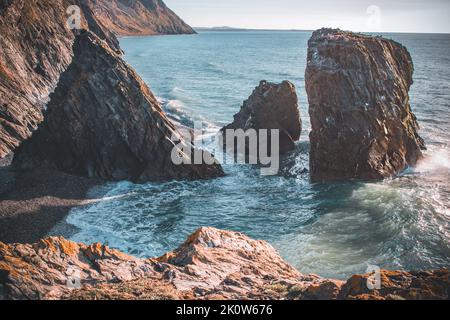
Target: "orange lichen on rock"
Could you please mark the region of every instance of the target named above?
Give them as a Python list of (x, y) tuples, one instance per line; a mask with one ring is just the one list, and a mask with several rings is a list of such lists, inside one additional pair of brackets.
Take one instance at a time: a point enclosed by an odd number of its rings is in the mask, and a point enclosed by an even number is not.
[[(0, 293), (0, 299), (159, 299), (247, 299), (289, 299), (312, 300), (347, 299), (380, 300), (425, 299), (449, 299), (450, 273), (447, 269), (427, 272), (381, 271), (381, 289), (368, 290), (368, 281), (372, 275), (356, 275), (346, 282), (322, 278), (318, 276), (301, 274), (283, 260), (275, 250), (266, 242), (253, 240), (240, 233), (224, 231), (212, 228), (202, 228), (197, 231), (179, 248), (159, 259), (138, 259), (109, 248), (100, 244), (87, 245), (74, 243), (61, 238), (49, 238), (35, 245), (7, 244), (0, 243)], [(69, 285), (75, 275), (82, 287), (76, 288)]]

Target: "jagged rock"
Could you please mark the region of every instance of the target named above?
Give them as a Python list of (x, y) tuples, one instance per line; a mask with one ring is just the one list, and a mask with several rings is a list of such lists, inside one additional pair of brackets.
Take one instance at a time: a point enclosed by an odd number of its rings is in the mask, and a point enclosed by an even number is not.
[(319, 299), (424, 299), (429, 298), (444, 299), (449, 298), (449, 270), (413, 273), (382, 271), (382, 290), (368, 290), (366, 286), (369, 275), (353, 276), (345, 285), (343, 281), (323, 279), (315, 275), (303, 275), (282, 260), (275, 250), (267, 242), (253, 240), (240, 233), (223, 231), (212, 228), (201, 228), (192, 235), (180, 248), (159, 258), (145, 259), (138, 259), (99, 244), (88, 245), (75, 243), (59, 237), (48, 238), (32, 245), (18, 244), (7, 245), (0, 242), (0, 299), (186, 299)]
[[(85, 0), (0, 0), (0, 158), (4, 157), (12, 151), (25, 139), (29, 137), (43, 119), (42, 110), (48, 100), (49, 93), (54, 90), (60, 75), (70, 63), (72, 58), (72, 46), (76, 30), (70, 30), (67, 24), (68, 16), (66, 12), (67, 8), (74, 4), (79, 4)], [(108, 42), (112, 48), (119, 50), (118, 41), (115, 36), (102, 26), (84, 4), (81, 19), (81, 28), (90, 29), (100, 37)]]
[[(166, 117), (157, 100), (139, 76), (104, 42), (90, 32), (82, 32), (75, 42), (73, 62), (62, 75), (58, 86), (52, 95), (45, 114), (45, 120), (31, 138), (23, 143), (16, 151), (13, 164), (16, 169), (25, 170), (39, 168), (57, 169), (68, 173), (111, 180), (131, 180), (135, 182), (160, 181), (176, 179), (202, 179), (223, 176), (221, 165), (191, 164), (175, 165), (172, 160), (172, 152), (178, 141), (171, 141), (172, 137), (179, 136), (171, 122)], [(191, 145), (192, 155), (195, 149)]]
[(0, 158), (5, 157), (31, 135), (43, 118), (43, 109), (48, 100), (49, 95), (55, 88), (62, 72), (66, 70), (72, 59), (72, 46), (77, 30), (70, 30), (67, 24), (69, 16), (67, 9), (74, 4), (81, 8), (81, 29), (88, 29), (107, 42), (112, 49), (120, 51), (119, 43), (114, 33), (123, 34), (122, 29), (129, 35), (164, 33), (193, 33), (192, 29), (183, 22), (159, 0), (110, 1), (106, 0), (0, 0)]
[(251, 96), (244, 103), (239, 113), (234, 116), (234, 122), (223, 128), (222, 132), (226, 138), (226, 130), (231, 129), (242, 129), (245, 131), (249, 129), (280, 129), (280, 152), (284, 153), (295, 149), (295, 141), (300, 139), (302, 127), (298, 105), (298, 100), (295, 87), (291, 82), (285, 81), (280, 84), (269, 83), (265, 81), (261, 81), (258, 87), (256, 87)]
[(120, 0), (86, 0), (94, 12), (98, 20), (119, 36), (142, 35), (171, 34), (193, 34), (197, 33), (171, 10), (167, 7), (163, 1), (159, 0), (130, 0), (126, 1)]
[(211, 228), (202, 228), (193, 234), (182, 247), (158, 259), (137, 259), (108, 248), (99, 244), (89, 246), (68, 241), (62, 238), (49, 238), (33, 245), (14, 244), (10, 245), (0, 244), (0, 284), (4, 299), (89, 299), (102, 298), (106, 299), (169, 298), (236, 299), (243, 298), (258, 299), (281, 298), (283, 293), (276, 290), (281, 284), (300, 287), (310, 283), (318, 284), (323, 280), (318, 277), (302, 276), (293, 268), (283, 261), (271, 246), (264, 242), (253, 240), (239, 233), (222, 231)]
[(374, 274), (356, 275), (349, 279), (343, 287), (339, 295), (338, 299), (365, 300), (448, 300), (450, 293), (450, 274), (448, 270), (443, 270), (416, 272), (394, 271), (381, 270), (380, 279), (381, 289), (368, 290), (367, 281), (374, 282)]
[(414, 166), (421, 157), (424, 142), (417, 133), (419, 126), (410, 108), (409, 89), (413, 82), (413, 62), (407, 49), (397, 42), (379, 37), (374, 37), (331, 29), (322, 29), (313, 33), (308, 45), (308, 60), (306, 74), (306, 89), (308, 94), (312, 131), (310, 136), (311, 144), (310, 166), (312, 181), (351, 179), (380, 179), (397, 174), (409, 166)]

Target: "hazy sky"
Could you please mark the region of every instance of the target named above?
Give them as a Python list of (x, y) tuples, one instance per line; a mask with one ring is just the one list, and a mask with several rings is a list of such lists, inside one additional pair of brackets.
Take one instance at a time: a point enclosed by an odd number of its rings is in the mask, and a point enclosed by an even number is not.
[(165, 0), (166, 4), (192, 26), (199, 27), (227, 26), (249, 28), (290, 29), (316, 29), (322, 27), (335, 27), (355, 31), (427, 32), (450, 32), (450, 0), (368, 0), (275, 0)]

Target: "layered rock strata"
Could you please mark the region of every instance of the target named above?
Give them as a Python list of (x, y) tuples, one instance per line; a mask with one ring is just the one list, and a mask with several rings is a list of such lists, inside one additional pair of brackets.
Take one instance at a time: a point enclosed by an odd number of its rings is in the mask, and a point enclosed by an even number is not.
[(43, 118), (43, 111), (50, 93), (54, 90), (62, 72), (66, 70), (72, 59), (72, 47), (75, 36), (80, 30), (71, 29), (68, 22), (72, 22), (77, 12), (69, 9), (74, 4), (80, 8), (80, 28), (92, 31), (100, 38), (106, 41), (113, 50), (120, 51), (119, 43), (115, 34), (124, 35), (192, 33), (192, 29), (188, 26), (159, 0), (108, 1), (100, 0), (0, 0), (0, 158), (5, 157), (31, 135)]
[(92, 9), (97, 19), (110, 30), (117, 35), (122, 36), (150, 35), (167, 34), (195, 34), (195, 31), (170, 9), (166, 5), (162, 0), (84, 0)]
[[(56, 169), (69, 173), (83, 176), (108, 180), (130, 180), (135, 182), (162, 181), (177, 179), (204, 179), (222, 176), (223, 172), (220, 164), (194, 164), (194, 153), (199, 152), (212, 158), (206, 151), (197, 150), (180, 136), (161, 108), (156, 98), (138, 75), (104, 42), (90, 32), (84, 30), (75, 42), (73, 62), (62, 75), (57, 88), (51, 96), (45, 115), (45, 120), (31, 138), (24, 142), (16, 151), (13, 163), (14, 169), (27, 170), (42, 168)], [(182, 151), (187, 164), (177, 165), (172, 157)], [(180, 144), (186, 145), (190, 152), (176, 148)]]

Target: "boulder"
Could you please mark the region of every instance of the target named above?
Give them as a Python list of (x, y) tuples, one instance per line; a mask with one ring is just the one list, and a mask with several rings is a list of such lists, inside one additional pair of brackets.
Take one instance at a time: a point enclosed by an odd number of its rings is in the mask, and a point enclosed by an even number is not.
[(379, 37), (375, 37), (332, 29), (322, 29), (313, 33), (308, 45), (308, 57), (306, 73), (306, 88), (308, 96), (312, 130), (310, 137), (311, 144), (310, 165), (311, 177), (313, 181), (360, 179), (364, 180), (381, 179), (395, 175), (410, 166), (414, 166), (422, 156), (422, 151), (425, 147), (424, 141), (418, 134), (419, 126), (410, 106), (409, 90), (413, 82), (413, 61), (407, 49), (397, 42)]
[[(172, 160), (172, 153), (183, 138), (173, 139), (180, 136), (173, 125), (166, 116), (157, 100), (142, 80), (122, 59), (115, 51), (91, 32), (83, 31), (77, 38), (74, 45), (74, 57), (70, 66), (61, 76), (60, 81), (55, 91), (51, 96), (45, 115), (45, 120), (34, 134), (17, 149), (13, 162), (14, 169), (29, 170), (39, 168), (56, 169), (67, 173), (112, 181), (129, 180), (140, 183), (150, 181), (165, 181), (175, 179), (204, 179), (222, 176), (223, 172), (219, 164), (190, 164), (176, 165)], [(184, 155), (190, 160), (195, 152), (200, 152), (187, 142), (192, 153)]]
[(234, 117), (234, 122), (221, 129), (226, 140), (226, 130), (231, 129), (242, 129), (246, 131), (254, 128), (257, 132), (261, 129), (276, 129), (280, 130), (280, 153), (285, 153), (294, 149), (296, 143), (300, 138), (302, 127), (295, 85), (288, 81), (285, 81), (280, 84), (271, 83), (266, 81), (261, 81), (258, 87), (256, 87), (250, 97), (245, 101), (239, 112)]

